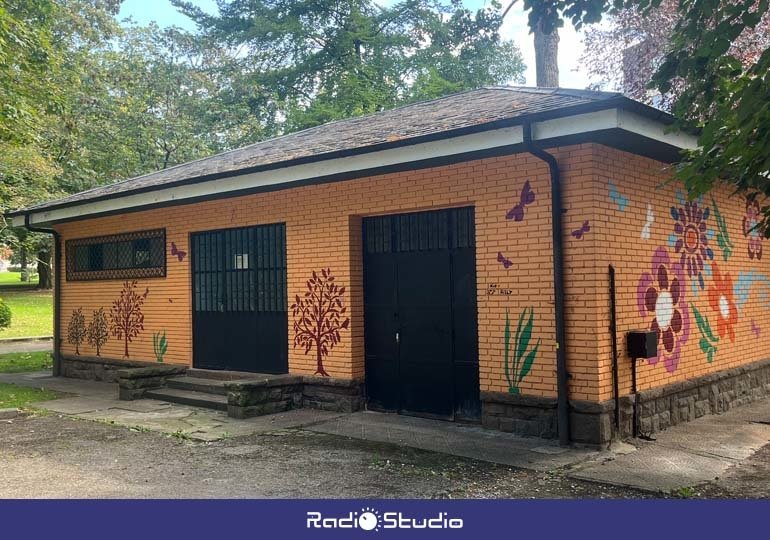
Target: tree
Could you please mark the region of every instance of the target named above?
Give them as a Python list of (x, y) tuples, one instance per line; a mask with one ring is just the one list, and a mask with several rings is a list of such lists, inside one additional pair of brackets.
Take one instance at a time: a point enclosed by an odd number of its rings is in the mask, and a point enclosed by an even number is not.
[(107, 317), (103, 308), (93, 311), (92, 319), (87, 330), (87, 339), (89, 344), (95, 348), (97, 356), (100, 356), (100, 351), (109, 338), (109, 331)]
[(236, 0), (219, 3), (219, 15), (209, 15), (189, 2), (173, 0), (180, 10), (195, 21), (207, 41), (237, 51), (231, 62), (235, 89), (246, 89), (250, 107), (263, 118), (268, 135), (291, 131), (342, 118), (380, 111), (411, 100), (435, 97), (451, 92), (484, 85), (505, 83), (520, 77), (524, 67), (518, 49), (499, 35), (500, 5), (496, 2), (474, 13), (464, 8), (459, 0), (404, 0), (390, 7), (382, 7), (371, 0), (341, 0), (320, 2), (313, 0)]
[(543, 30), (543, 25), (539, 24), (534, 30), (534, 41), (536, 72), (536, 85), (539, 87), (559, 87), (558, 55), (558, 46), (559, 40), (558, 31), (555, 29), (548, 33)]
[[(684, 89), (684, 80), (678, 78), (672, 82), (671, 90), (664, 94), (653, 91), (649, 85), (658, 67), (664, 59), (675, 28), (682, 16), (677, 9), (677, 2), (673, 0), (662, 0), (659, 6), (645, 12), (637, 6), (631, 6), (616, 11), (608, 17), (608, 24), (587, 28), (585, 35), (585, 51), (581, 59), (591, 75), (600, 83), (596, 86), (621, 91), (633, 98), (670, 111), (674, 102)], [(760, 53), (770, 42), (770, 18), (766, 15), (760, 24), (751, 31), (743, 32), (730, 46), (730, 51), (745, 68), (756, 62)]]
[(86, 337), (87, 331), (86, 329), (85, 318), (80, 307), (76, 310), (73, 310), (71, 318), (68, 327), (68, 334), (67, 339), (68, 343), (75, 345), (77, 355), (79, 355), (79, 347), (80, 345)]
[(311, 277), (307, 282), (307, 289), (302, 296), (296, 294), (295, 301), (291, 306), (292, 314), (294, 318), (293, 329), (295, 333), (294, 346), (304, 347), (306, 355), (315, 347), (317, 365), (315, 374), (329, 376), (323, 365), (323, 359), (335, 345), (339, 343), (341, 339), (340, 331), (349, 328), (350, 320), (346, 315), (347, 308), (343, 304), (345, 288), (337, 285), (330, 269), (322, 269), (320, 277), (314, 270)]
[[(655, 71), (650, 86), (662, 95), (675, 93), (671, 106), (678, 128), (698, 131), (698, 149), (684, 153), (676, 173), (677, 178), (683, 181), (691, 199), (709, 191), (716, 183), (725, 183), (751, 199), (759, 195), (770, 196), (770, 154), (767, 150), (770, 133), (770, 48), (766, 39), (753, 42), (751, 35), (768, 36), (766, 32), (770, 2), (766, 0), (715, 0), (710, 2), (683, 1), (677, 2), (677, 20), (667, 44), (665, 53)], [(663, 0), (552, 0), (546, 1), (524, 0), (530, 9), (529, 22), (531, 29), (542, 23), (544, 29), (555, 28), (563, 24), (563, 18), (570, 19), (576, 27), (599, 21), (604, 13), (626, 7), (636, 7), (647, 17), (662, 5)], [(764, 205), (762, 229), (770, 235), (770, 205)]]
[(144, 328), (144, 315), (141, 310), (143, 304), (149, 293), (149, 288), (145, 290), (144, 294), (140, 294), (136, 292), (137, 280), (124, 282), (119, 298), (113, 302), (110, 312), (110, 329), (113, 336), (124, 341), (124, 357), (129, 357), (129, 350), (128, 345)]

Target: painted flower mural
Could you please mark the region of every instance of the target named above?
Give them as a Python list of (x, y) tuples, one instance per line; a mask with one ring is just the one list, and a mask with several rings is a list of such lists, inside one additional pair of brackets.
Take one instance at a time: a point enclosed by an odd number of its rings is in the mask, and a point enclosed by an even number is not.
[(658, 337), (658, 355), (648, 361), (653, 365), (662, 360), (667, 371), (674, 372), (680, 359), (682, 346), (688, 341), (690, 327), (689, 309), (685, 301), (685, 290), (684, 273), (682, 263), (672, 261), (666, 249), (660, 246), (655, 252), (652, 258), (651, 272), (643, 273), (638, 284), (637, 299), (640, 314), (644, 317), (652, 316), (649, 326), (650, 330), (656, 332)]
[(733, 282), (732, 278), (728, 272), (721, 274), (716, 264), (713, 265), (713, 284), (709, 287), (708, 292), (709, 304), (711, 308), (717, 315), (717, 335), (721, 338), (729, 337), (731, 342), (735, 342), (735, 327), (738, 321), (738, 313), (733, 294)]
[(761, 212), (759, 204), (755, 199), (748, 198), (746, 202), (746, 212), (743, 221), (743, 232), (748, 241), (748, 254), (751, 259), (761, 260), (762, 256), (762, 242), (765, 231), (757, 225), (761, 220)]
[(680, 256), (680, 264), (690, 278), (696, 280), (701, 289), (705, 288), (703, 274), (705, 262), (714, 259), (713, 249), (708, 245), (707, 224), (711, 209), (700, 207), (697, 201), (687, 201), (682, 208), (671, 207), (671, 216), (675, 220), (674, 231), (676, 239), (674, 245), (675, 253)]

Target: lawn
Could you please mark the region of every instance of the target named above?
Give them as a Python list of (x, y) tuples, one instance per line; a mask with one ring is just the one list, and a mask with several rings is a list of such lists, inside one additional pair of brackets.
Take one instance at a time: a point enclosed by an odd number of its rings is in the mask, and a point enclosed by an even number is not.
[(20, 353), (11, 353), (0, 355), (0, 373), (11, 373), (28, 372), (46, 370), (50, 370), (52, 366), (52, 357), (50, 353), (46, 352), (24, 352)]
[(0, 290), (7, 287), (19, 287), (23, 288), (36, 286), (38, 282), (38, 275), (34, 274), (28, 282), (23, 282), (20, 280), (21, 276), (21, 272), (0, 272)]
[(12, 314), (12, 322), (9, 328), (0, 329), (0, 339), (15, 337), (48, 336), (52, 335), (53, 315), (52, 291), (39, 291), (34, 289), (16, 288), (6, 288), (0, 287), (0, 296), (10, 307)]
[(7, 408), (19, 408), (24, 407), (34, 402), (51, 400), (57, 397), (56, 393), (46, 390), (19, 386), (12, 384), (4, 383), (0, 383), (0, 409)]

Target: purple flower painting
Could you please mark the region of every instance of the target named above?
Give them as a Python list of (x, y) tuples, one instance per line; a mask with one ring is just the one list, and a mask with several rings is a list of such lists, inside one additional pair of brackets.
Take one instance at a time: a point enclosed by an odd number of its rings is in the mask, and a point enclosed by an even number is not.
[(639, 312), (645, 319), (652, 317), (649, 323), (649, 329), (658, 335), (658, 356), (649, 359), (649, 363), (655, 366), (661, 359), (667, 371), (673, 373), (676, 369), (680, 359), (682, 346), (688, 341), (690, 327), (689, 310), (685, 300), (685, 287), (683, 266), (680, 262), (672, 262), (666, 249), (660, 246), (655, 252), (652, 259), (651, 272), (643, 273), (638, 284), (637, 299)]
[(748, 254), (750, 259), (754, 259), (761, 260), (762, 256), (762, 242), (764, 235), (764, 230), (759, 224), (761, 221), (761, 212), (759, 204), (755, 199), (748, 198), (746, 202), (746, 212), (743, 221), (743, 232), (748, 241)]
[(707, 222), (710, 212), (710, 208), (700, 208), (697, 201), (690, 201), (685, 203), (683, 207), (671, 207), (671, 216), (675, 220), (674, 231), (676, 239), (674, 246), (675, 252), (680, 258), (681, 267), (687, 274), (690, 279), (697, 280), (701, 290), (705, 288), (703, 274), (705, 261), (713, 260), (714, 256), (712, 248), (708, 245)]

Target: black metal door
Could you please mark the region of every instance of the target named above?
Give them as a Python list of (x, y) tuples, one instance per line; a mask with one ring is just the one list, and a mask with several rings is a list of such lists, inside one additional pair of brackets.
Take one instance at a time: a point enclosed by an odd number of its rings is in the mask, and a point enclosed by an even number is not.
[(364, 219), (365, 349), (367, 398), (369, 408), (445, 418), (477, 419), (480, 415), (478, 365), (474, 225), (473, 207), (369, 218)]
[(193, 363), (196, 368), (231, 370), (264, 373), (288, 373), (288, 347), (285, 224), (272, 224), (261, 226), (204, 232), (191, 235), (191, 247), (193, 285)]

